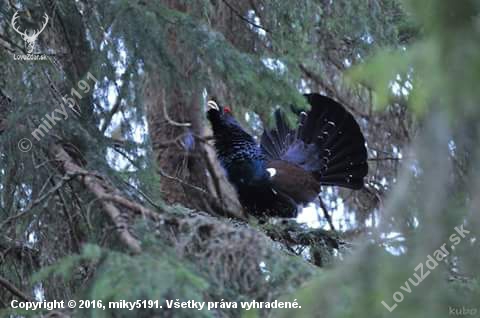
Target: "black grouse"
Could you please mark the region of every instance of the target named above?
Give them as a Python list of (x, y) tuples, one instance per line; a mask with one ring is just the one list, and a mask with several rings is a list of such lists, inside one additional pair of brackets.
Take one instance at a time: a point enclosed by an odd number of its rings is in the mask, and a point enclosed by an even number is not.
[(265, 128), (260, 144), (240, 126), (228, 107), (222, 107), (212, 100), (208, 101), (207, 117), (212, 125), (215, 147), (219, 160), (226, 172), (228, 179), (234, 186), (237, 191), (240, 202), (247, 212), (258, 217), (270, 216), (287, 217), (296, 217), (299, 206), (317, 199), (321, 185), (340, 186), (355, 189), (363, 188), (364, 178), (368, 174), (367, 155), (365, 140), (355, 119), (342, 105), (327, 97), (319, 94), (306, 94), (305, 96), (311, 107), (310, 111), (300, 113), (298, 126), (295, 131), (290, 128), (280, 110), (274, 112), (276, 128), (270, 131)]

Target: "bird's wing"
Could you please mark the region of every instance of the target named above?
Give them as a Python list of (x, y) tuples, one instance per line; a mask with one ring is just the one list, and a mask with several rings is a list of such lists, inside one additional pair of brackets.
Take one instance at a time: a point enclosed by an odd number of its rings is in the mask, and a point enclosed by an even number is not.
[(320, 183), (316, 180), (312, 174), (301, 167), (283, 160), (274, 160), (267, 163), (267, 169), (271, 176), (270, 181), (274, 190), (288, 196), (297, 204), (305, 204), (314, 200), (320, 191)]
[[(290, 129), (286, 120), (280, 109), (277, 109), (274, 114), (275, 122), (275, 129), (271, 130), (265, 130), (261, 137), (261, 141), (260, 143), (263, 150), (269, 160), (279, 160), (282, 156), (293, 143), (297, 140), (298, 136), (297, 131)], [(299, 125), (301, 126), (301, 120)], [(305, 117), (301, 116), (300, 118)]]
[[(278, 129), (270, 130), (265, 129), (261, 137), (260, 145), (266, 155), (268, 159), (279, 159), (282, 151), (281, 143), (283, 138), (280, 137)], [(275, 117), (277, 117), (277, 113), (280, 110), (275, 111)]]

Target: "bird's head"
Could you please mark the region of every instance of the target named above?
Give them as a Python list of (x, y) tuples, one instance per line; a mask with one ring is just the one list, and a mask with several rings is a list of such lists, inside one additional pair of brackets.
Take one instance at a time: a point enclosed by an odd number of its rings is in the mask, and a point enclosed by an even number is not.
[(217, 126), (240, 126), (239, 124), (233, 115), (231, 109), (227, 106), (221, 106), (214, 100), (209, 100), (207, 103), (208, 108), (207, 115), (208, 120), (209, 120), (214, 128)]
[(215, 141), (219, 145), (224, 143), (224, 147), (230, 147), (234, 141), (239, 141), (253, 145), (255, 145), (254, 139), (242, 128), (240, 124), (233, 115), (229, 107), (219, 105), (215, 100), (209, 100), (207, 103), (208, 108), (207, 117), (211, 124)]
[(233, 116), (230, 108), (227, 106), (221, 107), (216, 101), (212, 99), (207, 102), (208, 109), (207, 114), (209, 118), (212, 117), (212, 118), (216, 116), (218, 117)]

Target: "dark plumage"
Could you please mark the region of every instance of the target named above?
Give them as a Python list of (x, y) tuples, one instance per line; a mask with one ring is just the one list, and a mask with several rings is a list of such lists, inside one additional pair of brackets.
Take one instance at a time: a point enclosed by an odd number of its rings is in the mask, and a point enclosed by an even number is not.
[(320, 191), (320, 185), (333, 185), (356, 189), (363, 188), (363, 178), (368, 174), (367, 155), (364, 138), (353, 116), (342, 106), (328, 97), (316, 94), (305, 95), (311, 107), (311, 111), (300, 113), (298, 127), (295, 131), (290, 128), (279, 110), (275, 112), (276, 128), (270, 131), (265, 130), (259, 144), (247, 133), (242, 128), (228, 109), (219, 106), (210, 100), (207, 116), (212, 125), (217, 154), (229, 180), (237, 190), (240, 202), (248, 213), (258, 216), (296, 217), (298, 206), (314, 201)]

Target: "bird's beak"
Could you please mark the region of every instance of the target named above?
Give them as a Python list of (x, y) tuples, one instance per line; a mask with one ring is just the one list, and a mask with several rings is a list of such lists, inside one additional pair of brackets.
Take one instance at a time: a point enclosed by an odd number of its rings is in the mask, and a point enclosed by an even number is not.
[(215, 109), (213, 110), (219, 111), (220, 109), (216, 102), (212, 100), (210, 100), (207, 102), (207, 106), (211, 109)]

